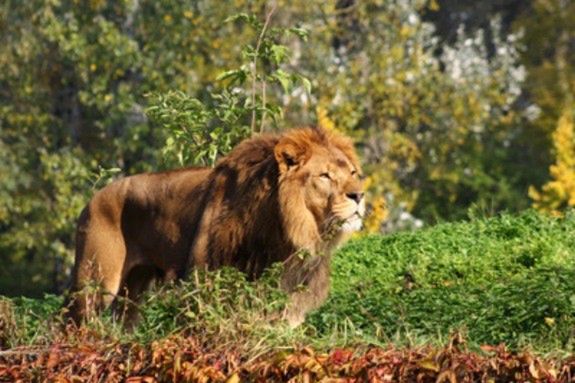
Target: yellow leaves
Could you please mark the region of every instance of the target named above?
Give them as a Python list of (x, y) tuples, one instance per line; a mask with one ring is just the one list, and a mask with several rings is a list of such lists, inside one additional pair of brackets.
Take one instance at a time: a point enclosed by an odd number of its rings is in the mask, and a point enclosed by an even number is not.
[(431, 0), (429, 3), (428, 8), (429, 6), (429, 10), (434, 11), (434, 12), (439, 10), (440, 8), (439, 4), (437, 0)]
[(433, 356), (430, 356), (429, 358), (423, 359), (418, 362), (418, 366), (419, 366), (424, 369), (436, 372), (440, 372), (440, 367)]
[(560, 118), (556, 129), (552, 135), (552, 139), (556, 152), (556, 163), (550, 166), (550, 173), (552, 180), (547, 183), (538, 191), (535, 187), (531, 186), (528, 191), (529, 197), (534, 201), (533, 206), (537, 209), (555, 215), (560, 215), (563, 208), (575, 206), (575, 137), (573, 116), (573, 112), (567, 107)]
[(393, 132), (387, 135), (387, 139), (389, 143), (389, 149), (390, 153), (393, 153), (394, 158), (401, 159), (402, 162), (405, 162), (404, 167), (407, 165), (407, 167), (414, 167), (421, 157), (421, 153), (417, 145), (407, 136), (403, 134)]
[(378, 233), (382, 223), (388, 218), (389, 214), (389, 210), (387, 209), (386, 202), (384, 197), (380, 195), (381, 196), (376, 196), (370, 201), (372, 209), (370, 214), (366, 218), (364, 223), (366, 231), (370, 233)]
[(560, 118), (557, 129), (553, 134), (553, 140), (557, 153), (557, 163), (572, 168), (575, 166), (575, 153), (573, 123), (573, 114), (569, 111), (566, 110)]
[(328, 117), (327, 109), (320, 104), (320, 105), (317, 106), (316, 111), (318, 123), (319, 126), (324, 129), (330, 131), (334, 131), (336, 130), (335, 123), (331, 120), (329, 116)]
[(400, 36), (403, 38), (408, 38), (412, 36), (414, 32), (414, 29), (411, 27), (407, 25), (403, 25), (400, 30)]
[(401, 45), (394, 45), (391, 49), (390, 54), (390, 58), (395, 62), (402, 62), (404, 58), (405, 51), (403, 46)]
[(401, 182), (397, 175), (405, 176), (412, 173), (419, 164), (422, 154), (416, 143), (408, 135), (386, 128), (380, 139), (387, 144), (378, 163), (366, 167), (367, 178), (365, 188), (368, 194), (367, 200), (370, 205), (370, 213), (364, 221), (366, 232), (375, 232), (379, 231), (383, 223), (389, 219), (396, 206), (400, 206), (408, 211), (412, 210), (419, 196), (417, 189), (408, 189)]
[(279, 364), (279, 368), (287, 375), (294, 371), (299, 371), (304, 381), (315, 381), (320, 380), (326, 377), (327, 372), (324, 366), (328, 360), (328, 356), (324, 354), (315, 354), (313, 350), (306, 348), (301, 353), (289, 355)]
[(124, 381), (127, 383), (156, 383), (157, 381), (158, 380), (153, 377), (149, 376), (132, 376), (134, 377), (129, 377)]
[(90, 0), (90, 8), (93, 10), (99, 10), (105, 6), (106, 1), (104, 0)]

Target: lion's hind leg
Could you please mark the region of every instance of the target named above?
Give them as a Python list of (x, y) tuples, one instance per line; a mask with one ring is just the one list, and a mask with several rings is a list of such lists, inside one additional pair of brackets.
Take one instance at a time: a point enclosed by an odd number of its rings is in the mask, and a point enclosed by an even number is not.
[(77, 325), (110, 305), (117, 295), (121, 286), (126, 257), (126, 246), (120, 229), (106, 222), (90, 219), (87, 208), (81, 215), (76, 238), (76, 258), (72, 276), (72, 287), (66, 301), (68, 310), (67, 317)]
[(131, 328), (137, 324), (139, 317), (139, 309), (138, 304), (140, 303), (143, 293), (157, 280), (163, 278), (163, 272), (155, 266), (149, 265), (136, 265), (129, 270), (124, 278), (117, 299), (112, 303), (114, 314), (118, 319), (123, 320), (126, 327)]

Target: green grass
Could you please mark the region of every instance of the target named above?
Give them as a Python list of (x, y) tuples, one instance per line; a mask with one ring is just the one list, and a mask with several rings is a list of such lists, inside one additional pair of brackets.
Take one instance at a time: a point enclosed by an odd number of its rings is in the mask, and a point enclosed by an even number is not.
[[(277, 275), (271, 274), (266, 283), (249, 284), (238, 273), (230, 270), (199, 277), (195, 275), (186, 282), (154, 292), (143, 305), (140, 325), (131, 333), (124, 333), (107, 315), (90, 324), (95, 332), (108, 338), (145, 343), (176, 333), (192, 333), (208, 342), (217, 342), (226, 348), (239, 344), (256, 354), (287, 346), (308, 344), (321, 348), (352, 343), (443, 344), (452, 332), (463, 332), (471, 346), (505, 343), (512, 348), (528, 347), (539, 352), (575, 350), (575, 214), (555, 220), (530, 211), (518, 216), (505, 215), (490, 219), (476, 218), (468, 222), (442, 224), (415, 232), (407, 232), (386, 236), (371, 236), (353, 240), (335, 255), (331, 296), (323, 307), (311, 315), (303, 326), (293, 331), (275, 319), (285, 300), (277, 290)], [(48, 296), (45, 300), (18, 299), (11, 301), (0, 301), (0, 311), (4, 311), (5, 325), (0, 319), (0, 346), (50, 342), (50, 335), (57, 326), (44, 318), (58, 318), (59, 297)]]
[(575, 215), (571, 214), (562, 220), (545, 217), (534, 212), (527, 212), (517, 217), (506, 215), (489, 219), (474, 219), (469, 222), (442, 224), (421, 231), (400, 233), (384, 237), (378, 236), (369, 237), (349, 243), (336, 257), (333, 274), (332, 294), (328, 302), (308, 320), (322, 335), (347, 327), (368, 337), (405, 342), (419, 339), (432, 342), (443, 341), (452, 331), (463, 331), (473, 344), (496, 344), (503, 342), (514, 348), (530, 345), (539, 350), (574, 350), (575, 338)]

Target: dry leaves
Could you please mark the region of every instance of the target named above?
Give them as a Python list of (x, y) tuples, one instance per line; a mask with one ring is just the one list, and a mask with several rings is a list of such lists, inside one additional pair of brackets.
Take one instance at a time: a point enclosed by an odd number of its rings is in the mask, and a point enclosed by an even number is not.
[(409, 349), (383, 348), (374, 347), (360, 352), (349, 349), (334, 349), (328, 353), (318, 353), (309, 347), (289, 353), (268, 354), (252, 361), (231, 349), (225, 352), (213, 352), (192, 337), (172, 337), (146, 346), (111, 344), (103, 342), (85, 343), (75, 346), (64, 344), (57, 344), (43, 348), (22, 347), (0, 352), (0, 382), (46, 381), (67, 383), (84, 382), (114, 382), (141, 383), (170, 382), (217, 382), (228, 383), (251, 382), (448, 382), (573, 382), (575, 378), (575, 357), (561, 360), (544, 359), (528, 353), (512, 353), (503, 346), (484, 346), (482, 354), (466, 351), (460, 338), (441, 349), (426, 347)]

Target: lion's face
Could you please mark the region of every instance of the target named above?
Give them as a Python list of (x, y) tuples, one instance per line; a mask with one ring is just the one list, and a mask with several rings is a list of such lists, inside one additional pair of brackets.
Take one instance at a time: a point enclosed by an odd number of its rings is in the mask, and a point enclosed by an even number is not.
[(335, 147), (331, 148), (318, 148), (308, 161), (298, 169), (294, 169), (294, 175), (299, 176), (304, 182), (303, 186), (306, 207), (311, 211), (322, 232), (326, 232), (336, 229), (346, 232), (361, 230), (362, 218), (365, 212), (365, 205), (363, 187), (359, 171), (351, 161), (343, 152)]
[(303, 238), (299, 243), (305, 243), (305, 234), (297, 226), (304, 227), (304, 223), (313, 220), (317, 235), (325, 241), (330, 234), (347, 233), (361, 229), (365, 206), (361, 170), (351, 142), (345, 137), (331, 133), (322, 132), (318, 133), (311, 130), (304, 130), (283, 138), (276, 146), (275, 153), (280, 172), (280, 197), (283, 201), (284, 213), (287, 217), (287, 224), (295, 227), (287, 228), (299, 238)]

